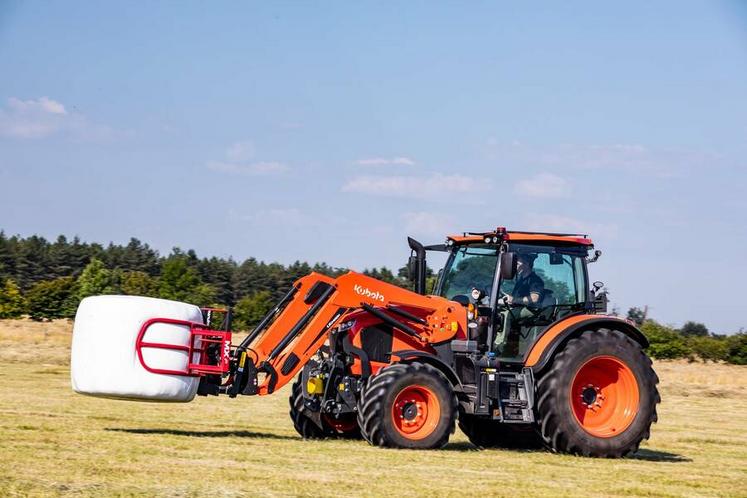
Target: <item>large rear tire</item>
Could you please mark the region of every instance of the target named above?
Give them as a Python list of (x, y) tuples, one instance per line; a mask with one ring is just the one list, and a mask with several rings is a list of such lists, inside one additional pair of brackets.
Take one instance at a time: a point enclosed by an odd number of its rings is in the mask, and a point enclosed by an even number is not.
[(531, 425), (521, 425), (501, 423), (487, 418), (464, 413), (460, 413), (458, 423), (459, 427), (468, 438), (470, 442), (479, 448), (533, 449), (541, 448), (543, 445), (540, 437)]
[(329, 415), (311, 411), (305, 405), (303, 391), (302, 379), (300, 375), (293, 384), (289, 400), (290, 408), (290, 417), (297, 432), (305, 439), (345, 438), (350, 439), (361, 438), (355, 414), (344, 414), (339, 418), (335, 418)]
[(358, 422), (364, 437), (369, 443), (377, 446), (397, 448), (430, 449), (443, 447), (455, 429), (457, 402), (452, 386), (443, 374), (431, 365), (415, 362), (410, 364), (396, 364), (385, 367), (376, 375), (370, 378), (361, 395), (358, 407)]
[(570, 340), (554, 358), (548, 369), (537, 381), (537, 409), (538, 431), (545, 445), (555, 451), (595, 457), (621, 457), (636, 451), (643, 440), (649, 437), (651, 424), (657, 421), (656, 405), (660, 400), (657, 388), (658, 378), (653, 370), (651, 362), (638, 343), (620, 331), (604, 329), (586, 332)]

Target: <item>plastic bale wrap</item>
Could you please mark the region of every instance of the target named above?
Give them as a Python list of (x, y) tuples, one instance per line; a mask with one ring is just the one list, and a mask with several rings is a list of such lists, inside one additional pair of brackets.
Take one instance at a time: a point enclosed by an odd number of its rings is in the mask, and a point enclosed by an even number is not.
[[(158, 401), (187, 402), (193, 399), (198, 388), (199, 378), (189, 376), (157, 374), (147, 371), (140, 362), (136, 349), (137, 337), (144, 323), (152, 318), (167, 318), (202, 323), (202, 313), (198, 307), (190, 304), (160, 299), (132, 296), (96, 296), (83, 299), (76, 313), (71, 350), (71, 378), (73, 390), (83, 394), (110, 398)], [(152, 348), (142, 348), (143, 360), (152, 369), (174, 370), (181, 371), (186, 370), (189, 360), (187, 351)], [(189, 327), (175, 324), (156, 323), (147, 328), (143, 341), (188, 346), (190, 341)]]

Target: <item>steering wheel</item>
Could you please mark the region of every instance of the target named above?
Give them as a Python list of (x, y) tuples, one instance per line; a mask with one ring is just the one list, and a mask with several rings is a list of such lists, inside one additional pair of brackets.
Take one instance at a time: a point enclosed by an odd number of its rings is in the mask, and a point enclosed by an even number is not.
[[(541, 313), (543, 307), (538, 305), (528, 304), (510, 303), (506, 302), (506, 298), (509, 294), (500, 290), (501, 297), (499, 298), (502, 302), (508, 312), (517, 325), (520, 325), (534, 318)], [(520, 313), (515, 313), (514, 310), (519, 308), (527, 311), (532, 314), (529, 316), (521, 317)]]

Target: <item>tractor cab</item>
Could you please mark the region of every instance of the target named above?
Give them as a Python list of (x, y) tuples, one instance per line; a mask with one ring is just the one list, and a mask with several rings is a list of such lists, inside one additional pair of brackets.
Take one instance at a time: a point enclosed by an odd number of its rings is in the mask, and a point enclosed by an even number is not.
[(434, 288), (434, 294), (459, 303), (468, 308), (469, 328), (469, 339), (476, 341), (479, 350), (497, 356), (502, 363), (511, 362), (522, 363), (527, 352), (542, 332), (553, 323), (567, 316), (593, 309), (594, 297), (589, 289), (587, 267), (589, 252), (593, 247), (591, 240), (582, 235), (512, 232), (499, 229), (494, 232), (450, 236), (444, 245), (428, 248), (449, 251), (449, 256)]

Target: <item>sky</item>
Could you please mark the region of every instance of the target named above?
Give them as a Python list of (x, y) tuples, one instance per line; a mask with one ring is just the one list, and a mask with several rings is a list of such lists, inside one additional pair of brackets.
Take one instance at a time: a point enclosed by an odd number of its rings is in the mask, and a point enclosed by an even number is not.
[(87, 241), (124, 243), (134, 236), (167, 254), (173, 246), (195, 249), (200, 256), (253, 257), (269, 262), (322, 261), (341, 268), (402, 267), (408, 255), (407, 234), (427, 243), (441, 243), (447, 234), (496, 228), (588, 233), (604, 254), (590, 269), (592, 280), (603, 280), (617, 309), (648, 305), (650, 317), (677, 326), (688, 320), (704, 322), (713, 332), (730, 333), (747, 326), (744, 303), (747, 273), (747, 5), (740, 1), (568, 2), (44, 2), (6, 0), (0, 3), (0, 228), (7, 234), (80, 237)]

